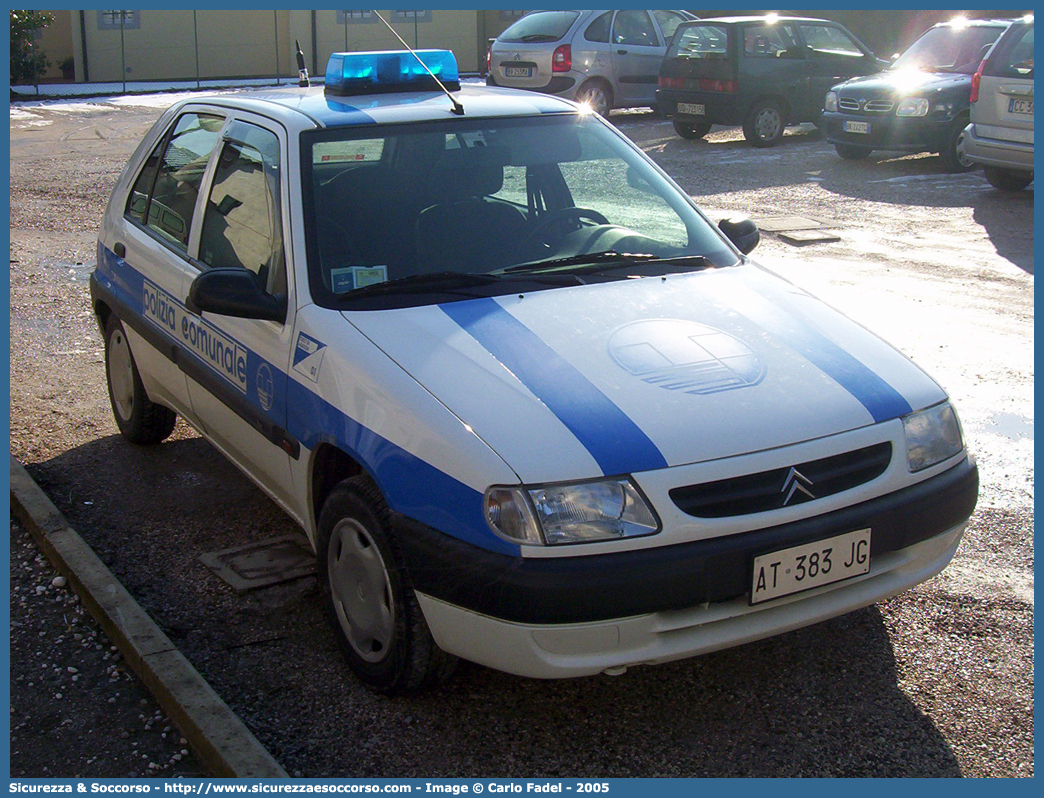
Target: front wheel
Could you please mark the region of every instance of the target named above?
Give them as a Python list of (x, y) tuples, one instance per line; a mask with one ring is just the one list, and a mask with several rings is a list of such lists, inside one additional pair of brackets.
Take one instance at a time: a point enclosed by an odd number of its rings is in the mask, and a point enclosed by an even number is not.
[(993, 187), (1006, 191), (1019, 191), (1027, 187), (1034, 180), (1034, 173), (1021, 171), (1009, 170), (987, 165), (984, 169), (985, 177)]
[(676, 119), (673, 120), (673, 125), (676, 132), (682, 139), (692, 140), (701, 139), (709, 133), (712, 127), (712, 123), (708, 122), (692, 122)]
[(367, 477), (355, 477), (339, 483), (326, 499), (320, 515), (317, 547), (321, 591), (325, 608), (338, 637), (338, 643), (355, 675), (368, 687), (380, 693), (393, 694), (429, 686), (447, 678), (455, 668), (457, 659), (440, 650), (432, 637), (408, 577), (393, 533), (389, 510), (376, 487)]
[(959, 116), (954, 122), (949, 131), (939, 155), (946, 170), (952, 173), (961, 173), (968, 172), (976, 168), (977, 164), (967, 156), (964, 144), (964, 132), (969, 120), (967, 116)]
[(144, 445), (158, 444), (169, 436), (173, 430), (177, 417), (173, 410), (150, 401), (133, 358), (123, 325), (115, 315), (110, 315), (105, 325), (105, 355), (107, 386), (111, 405), (118, 428), (123, 436), (133, 443)]
[(842, 159), (849, 160), (862, 160), (868, 158), (872, 152), (871, 148), (854, 145), (838, 143), (834, 145), (836, 152)]
[(743, 125), (744, 138), (752, 145), (756, 147), (770, 147), (776, 145), (783, 137), (786, 121), (784, 111), (778, 102), (774, 100), (759, 100), (749, 109)]

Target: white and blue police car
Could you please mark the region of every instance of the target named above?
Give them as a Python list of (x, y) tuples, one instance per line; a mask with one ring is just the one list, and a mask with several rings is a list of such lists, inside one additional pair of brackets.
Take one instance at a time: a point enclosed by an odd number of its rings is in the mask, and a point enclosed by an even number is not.
[(108, 387), (118, 427), (135, 444), (158, 444), (181, 416), (242, 469), (305, 529), (317, 552), (322, 596), (352, 669), (370, 688), (389, 693), (436, 683), (459, 657), (527, 677), (571, 677), (675, 660), (773, 635), (863, 607), (927, 579), (950, 562), (977, 499), (978, 477), (946, 393), (913, 363), (860, 326), (747, 259), (759, 235), (750, 220), (712, 224), (651, 160), (599, 116), (558, 97), (460, 84), (451, 52), (398, 52), (334, 54), (322, 88), (289, 88), (180, 102), (162, 115), (118, 179), (100, 233), (91, 297), (105, 339)]

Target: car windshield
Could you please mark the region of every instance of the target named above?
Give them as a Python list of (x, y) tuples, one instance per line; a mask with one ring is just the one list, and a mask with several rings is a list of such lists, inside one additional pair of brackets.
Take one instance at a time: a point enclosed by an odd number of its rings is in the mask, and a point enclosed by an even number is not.
[(522, 43), (551, 42), (562, 39), (579, 16), (579, 11), (543, 11), (528, 14), (511, 25), (498, 37), (498, 41), (509, 43)]
[(915, 69), (927, 71), (973, 74), (977, 68), (989, 46), (998, 38), (1003, 28), (991, 26), (973, 26), (943, 25), (929, 30), (911, 45), (892, 65), (892, 69)]
[(510, 119), (484, 119), (392, 126), (381, 129), (346, 128), (311, 131), (302, 135), (308, 256), (313, 299), (328, 306), (365, 308), (424, 304), (479, 294), (485, 296), (590, 282), (734, 265), (739, 257), (692, 204), (620, 134), (594, 115), (559, 114)]

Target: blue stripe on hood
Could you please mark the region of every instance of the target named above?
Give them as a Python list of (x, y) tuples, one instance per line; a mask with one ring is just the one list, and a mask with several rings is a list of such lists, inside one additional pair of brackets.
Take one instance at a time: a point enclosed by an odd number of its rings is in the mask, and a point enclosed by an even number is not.
[(493, 299), (489, 298), (442, 304), (439, 308), (493, 355), (565, 425), (594, 458), (606, 476), (659, 469), (668, 466), (664, 456), (640, 428), (618, 407), (580, 372)]

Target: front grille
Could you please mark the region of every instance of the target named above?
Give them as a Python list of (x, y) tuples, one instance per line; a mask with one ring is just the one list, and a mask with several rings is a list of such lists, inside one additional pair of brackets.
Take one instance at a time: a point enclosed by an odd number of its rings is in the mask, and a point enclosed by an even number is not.
[(895, 106), (893, 102), (885, 100), (873, 100), (865, 102), (856, 100), (851, 98), (840, 98), (838, 101), (839, 108), (848, 111), (863, 111), (869, 113), (885, 113), (891, 110)]
[(863, 484), (881, 475), (891, 460), (892, 446), (889, 441), (846, 453), (778, 469), (695, 485), (675, 488), (669, 491), (670, 497), (683, 512), (695, 517), (716, 518), (746, 515), (778, 509), (836, 494)]

